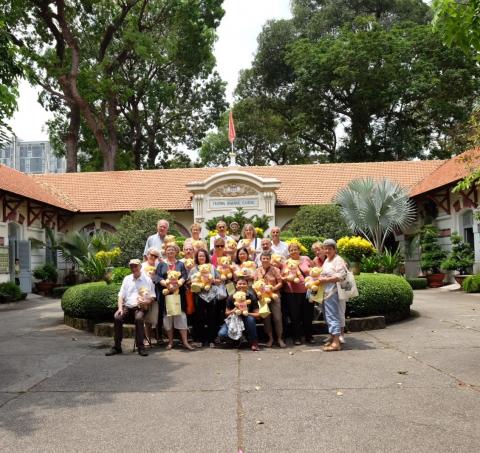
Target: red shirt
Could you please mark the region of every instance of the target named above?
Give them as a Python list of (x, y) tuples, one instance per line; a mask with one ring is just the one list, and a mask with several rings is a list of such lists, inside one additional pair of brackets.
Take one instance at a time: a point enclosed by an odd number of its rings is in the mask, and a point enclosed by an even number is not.
[(290, 282), (286, 282), (284, 288), (285, 292), (290, 293), (306, 293), (306, 288), (304, 284), (304, 278), (309, 275), (309, 271), (312, 266), (312, 260), (307, 256), (300, 256), (300, 263), (299, 267), (302, 274), (301, 278), (299, 283)]

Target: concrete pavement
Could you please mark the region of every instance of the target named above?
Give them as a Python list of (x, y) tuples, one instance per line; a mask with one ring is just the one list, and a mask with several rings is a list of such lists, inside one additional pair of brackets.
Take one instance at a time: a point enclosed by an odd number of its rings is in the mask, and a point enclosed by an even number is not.
[(479, 451), (480, 444), (480, 296), (427, 290), (414, 293), (416, 317), (381, 330), (348, 334), (347, 349), (339, 353), (323, 353), (319, 345), (274, 349), (253, 353), (248, 350), (199, 350), (189, 353), (178, 348), (170, 351), (155, 347), (145, 359), (131, 352), (132, 340), (124, 341), (124, 355), (106, 358), (103, 354), (112, 342), (63, 326), (59, 301), (38, 298), (0, 308), (0, 452), (58, 452), (139, 451), (233, 453), (241, 449), (246, 453), (267, 452), (462, 452)]

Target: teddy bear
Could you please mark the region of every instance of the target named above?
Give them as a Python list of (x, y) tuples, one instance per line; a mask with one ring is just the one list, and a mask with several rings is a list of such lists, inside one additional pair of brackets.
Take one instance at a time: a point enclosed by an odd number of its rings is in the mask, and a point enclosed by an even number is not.
[[(163, 289), (162, 293), (166, 296), (166, 295), (173, 294), (179, 294), (178, 281), (181, 276), (180, 272), (173, 270), (171, 270), (167, 272), (167, 279), (165, 280), (167, 287)], [(176, 286), (172, 293), (172, 291), (168, 288), (168, 287), (172, 285)]]
[(212, 269), (210, 264), (206, 263), (207, 264), (202, 264), (198, 266), (198, 272), (195, 273), (192, 278), (192, 290), (196, 290), (198, 292), (202, 290), (209, 291), (211, 287), (213, 280)]
[(242, 291), (236, 291), (233, 295), (235, 309), (234, 313), (238, 316), (242, 315), (247, 317), (248, 313), (248, 306), (251, 302), (247, 297), (246, 293)]
[(148, 265), (146, 265), (144, 266), (143, 270), (151, 279), (155, 273), (157, 267), (146, 264)]
[(271, 265), (279, 269), (281, 269), (283, 264), (284, 259), (282, 255), (274, 253), (271, 256)]
[(300, 264), (299, 260), (289, 259), (287, 259), (283, 272), (283, 276), (285, 277), (287, 281), (291, 282), (296, 283), (296, 284), (300, 282), (301, 273), (299, 269), (299, 264)]
[(149, 295), (149, 291), (147, 287), (142, 286), (138, 291), (139, 297), (142, 299), (138, 301), (138, 307), (141, 309), (146, 309), (148, 308), (150, 304), (150, 300), (146, 301), (145, 300), (145, 296)]
[(279, 299), (279, 297), (273, 290), (272, 286), (266, 283), (263, 279), (259, 279), (253, 283), (252, 287), (259, 299), (260, 304), (262, 305), (266, 303), (270, 303), (272, 300), (275, 301)]
[(316, 293), (321, 285), (323, 285), (317, 280), (319, 280), (322, 269), (319, 267), (314, 266), (310, 270), (310, 274), (305, 279), (305, 287), (311, 291), (312, 293)]
[(237, 270), (236, 269), (235, 275), (239, 278), (253, 278), (255, 274), (256, 268), (256, 263), (252, 261), (248, 260), (244, 262), (243, 262)]
[(164, 241), (161, 247), (161, 252), (164, 257), (165, 255), (167, 245), (176, 244), (175, 237), (174, 235), (166, 235), (164, 239)]
[(222, 281), (231, 280), (233, 276), (232, 272), (231, 257), (229, 256), (223, 256), (218, 258), (218, 262), (217, 269), (220, 275), (220, 277)]
[(190, 271), (195, 266), (195, 262), (193, 258), (184, 258), (183, 261), (185, 267), (187, 271)]
[(193, 247), (195, 252), (202, 249), (206, 249), (206, 245), (204, 241), (200, 240), (192, 240), (192, 245)]

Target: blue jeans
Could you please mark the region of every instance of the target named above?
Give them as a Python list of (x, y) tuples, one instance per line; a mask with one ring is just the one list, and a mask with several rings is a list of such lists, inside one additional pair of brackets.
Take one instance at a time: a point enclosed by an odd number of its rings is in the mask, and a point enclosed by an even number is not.
[[(249, 341), (253, 342), (257, 341), (257, 331), (255, 318), (251, 316), (244, 317), (242, 316), (245, 328), (246, 336)], [(218, 336), (223, 339), (228, 339), (228, 327), (225, 322), (221, 327), (218, 333)]]
[[(332, 335), (341, 335), (341, 323), (340, 306), (337, 292), (336, 292), (323, 302), (323, 312), (328, 328), (329, 333)], [(327, 287), (326, 290), (327, 293)]]

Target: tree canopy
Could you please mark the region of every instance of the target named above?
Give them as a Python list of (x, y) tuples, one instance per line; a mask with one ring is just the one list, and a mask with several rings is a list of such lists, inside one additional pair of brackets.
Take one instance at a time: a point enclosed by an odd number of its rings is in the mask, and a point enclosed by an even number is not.
[[(312, 162), (372, 161), (443, 157), (464, 149), (468, 140), (464, 132), (480, 88), (478, 67), (459, 50), (444, 45), (441, 36), (431, 28), (432, 10), (420, 0), (296, 0), (292, 2), (293, 19), (267, 22), (258, 38), (258, 47), (251, 68), (243, 71), (236, 89), (233, 111), (237, 128), (237, 146), (242, 152), (238, 159), (241, 164), (260, 165)], [(228, 161), (227, 122), (223, 121), (218, 132), (211, 133), (204, 141), (200, 154), (202, 164), (224, 164)]]

